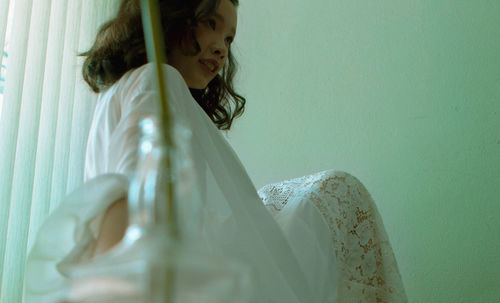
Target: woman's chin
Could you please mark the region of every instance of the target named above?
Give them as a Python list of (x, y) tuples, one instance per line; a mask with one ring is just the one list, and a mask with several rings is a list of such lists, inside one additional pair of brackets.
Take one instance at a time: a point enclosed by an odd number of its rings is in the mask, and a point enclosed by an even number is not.
[(201, 89), (205, 89), (208, 85), (208, 83), (205, 83), (206, 81), (202, 83), (200, 82), (192, 83), (194, 82), (188, 83), (188, 87), (192, 89), (196, 89), (200, 90)]

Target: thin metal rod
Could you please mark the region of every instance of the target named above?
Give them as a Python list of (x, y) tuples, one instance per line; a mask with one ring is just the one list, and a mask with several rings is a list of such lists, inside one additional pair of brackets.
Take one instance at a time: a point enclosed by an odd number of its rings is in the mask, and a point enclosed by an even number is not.
[[(160, 131), (164, 137), (164, 141), (167, 147), (167, 152), (169, 155), (173, 147), (172, 134), (173, 127), (167, 100), (166, 88), (164, 85), (166, 76), (163, 71), (162, 64), (167, 63), (162, 31), (158, 4), (157, 0), (141, 0), (141, 6), (142, 16), (148, 61), (154, 64), (156, 75), (156, 85), (159, 94), (160, 118)], [(178, 240), (179, 235), (176, 217), (175, 205), (173, 197), (173, 178), (167, 178), (169, 188), (168, 192), (169, 196), (167, 200), (168, 204), (166, 217), (170, 235)], [(172, 177), (171, 157), (167, 155), (167, 166), (163, 172), (167, 172)]]
[[(159, 218), (166, 218), (166, 222), (155, 222), (163, 224), (167, 227), (166, 234), (173, 240), (178, 241), (180, 237), (177, 224), (177, 220), (174, 197), (174, 183), (176, 179), (172, 170), (171, 159), (172, 151), (174, 147), (172, 137), (173, 124), (170, 114), (167, 97), (166, 88), (164, 85), (166, 77), (163, 72), (162, 64), (167, 63), (167, 59), (161, 26), (159, 6), (157, 0), (141, 0), (141, 6), (142, 18), (148, 61), (154, 64), (156, 75), (156, 87), (158, 91), (159, 98), (158, 100), (160, 117), (159, 126), (160, 135), (162, 136), (166, 145), (166, 155), (165, 167), (160, 167), (160, 172), (169, 174), (167, 178), (161, 178), (168, 183), (159, 185), (168, 188), (166, 200), (167, 208), (155, 206), (155, 210), (162, 209), (166, 209), (167, 214), (160, 214)], [(160, 271), (160, 282), (165, 278), (165, 286), (157, 285), (158, 281), (151, 281), (153, 289), (152, 300), (159, 302), (172, 303), (174, 300), (174, 280), (175, 274), (174, 261), (166, 262), (170, 265), (165, 272), (157, 268), (152, 268), (152, 275), (155, 276), (154, 272)], [(168, 255), (175, 259), (174, 252)]]

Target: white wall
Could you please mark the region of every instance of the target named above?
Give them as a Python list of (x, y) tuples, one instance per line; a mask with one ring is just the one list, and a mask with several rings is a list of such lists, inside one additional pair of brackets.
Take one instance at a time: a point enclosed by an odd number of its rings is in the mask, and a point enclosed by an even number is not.
[(500, 1), (424, 0), (383, 1), (321, 0), (309, 1), (289, 0), (240, 0), (238, 32), (234, 50), (241, 66), (236, 88), (247, 98), (247, 112), (236, 123), (230, 134), (230, 140), (257, 186), (328, 169), (347, 171), (360, 179), (371, 193), (377, 204), (393, 246), (410, 302), (421, 303), (474, 302), (491, 303), (500, 301), (500, 230), (499, 226), (500, 204)]

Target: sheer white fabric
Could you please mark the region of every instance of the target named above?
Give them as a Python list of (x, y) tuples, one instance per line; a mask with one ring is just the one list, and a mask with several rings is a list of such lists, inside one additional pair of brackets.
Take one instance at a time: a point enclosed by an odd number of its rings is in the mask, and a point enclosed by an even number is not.
[[(203, 205), (201, 232), (207, 249), (220, 256), (236, 257), (252, 267), (257, 275), (253, 302), (405, 302), (404, 292), (393, 255), (375, 206), (363, 186), (351, 177), (328, 172), (265, 187), (258, 193), (233, 150), (191, 95), (181, 75), (172, 67), (165, 65), (168, 99), (176, 121), (192, 131), (192, 146), (197, 178), (195, 190), (200, 194)], [(126, 74), (109, 90), (99, 96), (87, 147), (85, 171), (85, 185), (67, 198), (42, 227), (28, 259), (25, 286), (25, 302), (51, 302), (65, 293), (72, 266), (89, 262), (104, 212), (115, 199), (126, 194), (128, 182), (136, 166), (139, 134), (138, 122), (145, 116), (155, 115), (152, 66), (146, 65)], [(357, 231), (358, 243), (351, 235)], [(342, 186), (352, 188), (347, 191), (348, 195)]]
[[(311, 175), (265, 186), (258, 193), (277, 221), (296, 221), (306, 216), (301, 216), (297, 209), (312, 208), (321, 215), (330, 232), (328, 241), (334, 251), (339, 267), (338, 302), (408, 302), (395, 257), (382, 221), (375, 204), (368, 191), (358, 179), (347, 173), (328, 170)], [(314, 220), (303, 224), (318, 224)], [(288, 214), (295, 213), (294, 217)]]

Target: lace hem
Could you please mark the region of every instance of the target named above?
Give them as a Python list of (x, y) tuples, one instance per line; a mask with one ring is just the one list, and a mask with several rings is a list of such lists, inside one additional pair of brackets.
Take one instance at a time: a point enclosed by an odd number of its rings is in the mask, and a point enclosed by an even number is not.
[(358, 179), (348, 173), (329, 170), (311, 175), (265, 186), (259, 191), (259, 195), (270, 212), (275, 215), (285, 208), (290, 199), (301, 199), (305, 203), (311, 202), (317, 208), (330, 230), (333, 249), (340, 269), (339, 289), (337, 302), (341, 303), (354, 302), (407, 302), (398, 266), (382, 221), (375, 204), (368, 191)]

